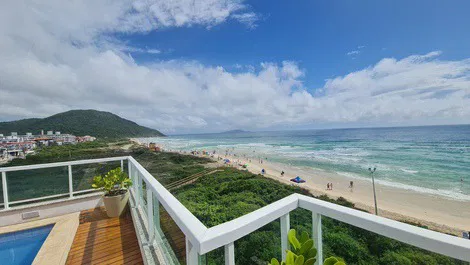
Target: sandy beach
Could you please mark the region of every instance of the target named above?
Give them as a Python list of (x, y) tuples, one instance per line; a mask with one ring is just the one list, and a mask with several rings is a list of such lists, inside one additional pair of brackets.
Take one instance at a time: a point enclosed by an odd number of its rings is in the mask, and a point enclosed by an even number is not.
[[(213, 156), (214, 161), (224, 166), (232, 166), (243, 169), (239, 164), (248, 164), (247, 170), (255, 174), (260, 174), (263, 168), (266, 172), (264, 176), (289, 185), (298, 185), (308, 190), (314, 195), (327, 195), (332, 198), (343, 197), (352, 202), (359, 208), (374, 213), (372, 181), (349, 177), (310, 168), (296, 167), (264, 160), (253, 159), (246, 157), (242, 154), (237, 154), (235, 150), (227, 154), (219, 152)], [(385, 217), (396, 220), (420, 223), (434, 230), (461, 236), (463, 231), (470, 231), (470, 211), (466, 210), (470, 208), (470, 202), (454, 200), (439, 196), (387, 186), (376, 183), (377, 202), (379, 215)], [(297, 176), (303, 178), (307, 182), (299, 184), (294, 183), (289, 180)], [(333, 183), (333, 190), (326, 190), (327, 183)], [(232, 162), (227, 165), (220, 159), (228, 159)], [(354, 182), (353, 189), (349, 188), (350, 181)], [(210, 157), (205, 154), (198, 156)], [(282, 171), (286, 173), (281, 177)]]

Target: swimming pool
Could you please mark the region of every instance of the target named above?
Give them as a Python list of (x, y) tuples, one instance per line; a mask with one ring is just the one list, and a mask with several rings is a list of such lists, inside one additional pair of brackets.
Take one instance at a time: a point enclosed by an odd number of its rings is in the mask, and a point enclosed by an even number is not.
[(0, 263), (3, 265), (27, 265), (31, 264), (48, 236), (54, 225), (55, 224), (29, 229), (2, 234), (0, 234)]

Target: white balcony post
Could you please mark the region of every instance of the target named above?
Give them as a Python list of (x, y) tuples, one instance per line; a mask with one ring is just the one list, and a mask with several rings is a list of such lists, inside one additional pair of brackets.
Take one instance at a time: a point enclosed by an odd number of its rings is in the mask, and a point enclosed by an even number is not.
[(312, 212), (312, 238), (314, 241), (315, 246), (317, 250), (317, 259), (314, 265), (318, 265), (323, 264), (323, 260), (322, 241), (322, 230), (321, 215), (317, 213)]
[(281, 240), (281, 246), (282, 256), (282, 260), (286, 260), (286, 251), (290, 249), (289, 247), (288, 238), (288, 233), (290, 229), (290, 218), (289, 213), (286, 214), (280, 217)]
[(68, 165), (68, 174), (69, 190), (69, 197), (72, 198), (73, 198), (73, 185), (72, 170), (72, 166), (70, 165)]
[(121, 171), (124, 171), (124, 166), (123, 168), (124, 165), (123, 160), (120, 161), (121, 165), (120, 163)]
[(190, 241), (186, 238), (186, 264), (189, 265), (199, 265), (199, 255), (196, 249), (197, 248), (194, 248)]
[(234, 242), (232, 242), (224, 246), (225, 254), (225, 265), (235, 265), (235, 255), (234, 246)]
[(7, 185), (6, 172), (2, 172), (2, 181), (3, 195), (4, 205), (4, 209), (9, 209), (9, 205), (8, 192)]
[(148, 228), (147, 226), (148, 232), (148, 236), (149, 244), (153, 244), (152, 243), (154, 239), (154, 232), (153, 205), (153, 194), (151, 189), (147, 189), (147, 218)]

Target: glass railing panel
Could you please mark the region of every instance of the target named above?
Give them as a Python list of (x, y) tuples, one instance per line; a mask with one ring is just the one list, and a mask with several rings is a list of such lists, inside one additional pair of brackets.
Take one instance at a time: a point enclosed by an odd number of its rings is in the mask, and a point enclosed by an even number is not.
[(4, 209), (4, 201), (3, 197), (4, 199), (3, 194), (4, 190), (3, 189), (3, 185), (1, 179), (1, 172), (0, 174), (0, 197), (1, 195), (0, 200), (0, 210), (3, 209)]
[[(145, 181), (143, 179), (139, 185), (140, 190), (139, 191), (140, 198), (142, 205), (141, 205), (147, 219), (148, 214), (147, 199), (147, 188), (146, 190), (147, 185)], [(142, 175), (140, 175), (140, 180), (142, 177)]]
[(123, 165), (122, 163), (123, 169), (122, 167), (123, 171), (124, 172), (125, 172), (127, 176), (129, 173), (128, 166), (128, 162), (127, 160), (123, 160)]
[(324, 257), (335, 255), (342, 257), (349, 264), (457, 264), (469, 264), (464, 262), (412, 246), (384, 236), (329, 218), (322, 218), (323, 230)]
[[(328, 217), (322, 216), (322, 228), (323, 258), (334, 256), (342, 258), (348, 264), (449, 264), (469, 264), (435, 253), (421, 249), (375, 233), (336, 220)], [(302, 209), (296, 209), (290, 213), (291, 227), (299, 231), (307, 231), (311, 236), (312, 219), (312, 215), (310, 211)]]
[(68, 173), (68, 167), (66, 166), (58, 167), (26, 170), (7, 172), (7, 186), (10, 206), (16, 206), (32, 202), (27, 202), (15, 204), (15, 201), (22, 201), (47, 196), (66, 194), (62, 196), (36, 201), (35, 202), (56, 199), (69, 196)]
[[(111, 170), (117, 168), (121, 166), (120, 161), (111, 161), (113, 162), (95, 163), (91, 164), (75, 165), (72, 166), (73, 188), (74, 192), (92, 189), (91, 185), (94, 177), (100, 175), (104, 175)], [(79, 194), (84, 194), (83, 192)]]
[[(157, 238), (157, 242), (165, 255), (164, 256), (168, 264), (186, 264), (186, 238), (184, 234), (173, 219), (162, 205), (159, 205), (159, 222), (154, 222), (156, 226), (156, 231), (158, 231)], [(161, 227), (157, 227), (159, 223)]]
[[(282, 253), (281, 242), (280, 220), (279, 219), (268, 224), (240, 239), (235, 242), (235, 264), (266, 264), (273, 258), (281, 260)], [(210, 252), (207, 256), (208, 264), (224, 264), (218, 262), (225, 261), (218, 256), (220, 255), (211, 255)], [(222, 250), (222, 258), (224, 253)]]
[[(203, 262), (200, 264), (205, 265), (210, 265), (225, 264), (225, 262), (224, 247), (220, 247), (207, 253), (202, 256)], [(236, 264), (241, 264), (243, 263), (238, 263), (237, 257), (237, 242), (235, 242), (235, 252)], [(246, 263), (249, 264), (258, 264), (256, 263)], [(268, 263), (263, 263), (264, 265)]]

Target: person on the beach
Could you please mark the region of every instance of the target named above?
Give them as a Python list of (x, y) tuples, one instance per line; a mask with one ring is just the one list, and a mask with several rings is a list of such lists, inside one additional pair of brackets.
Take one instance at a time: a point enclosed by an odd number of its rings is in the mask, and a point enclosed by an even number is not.
[(262, 174), (264, 175), (266, 171), (265, 171), (264, 167), (261, 171)]
[(333, 190), (333, 183), (330, 183), (330, 190)]
[(285, 174), (283, 170), (281, 173), (281, 176), (285, 176), (283, 175)]
[(331, 189), (330, 188), (330, 183), (327, 183), (327, 190)]
[(349, 188), (352, 189), (353, 189), (353, 181), (350, 181), (350, 183)]

